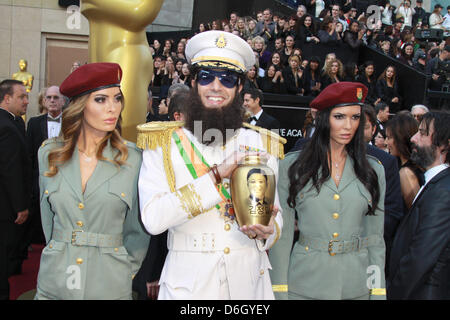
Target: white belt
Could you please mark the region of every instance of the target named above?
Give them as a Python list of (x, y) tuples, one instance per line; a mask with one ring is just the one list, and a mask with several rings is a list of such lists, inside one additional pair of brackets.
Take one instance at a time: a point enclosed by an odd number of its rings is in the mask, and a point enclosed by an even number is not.
[(252, 240), (241, 237), (229, 235), (229, 236), (220, 235), (220, 236), (214, 233), (200, 233), (186, 234), (169, 230), (167, 240), (167, 246), (169, 250), (176, 251), (206, 252), (226, 251), (249, 248), (256, 248), (255, 240)]

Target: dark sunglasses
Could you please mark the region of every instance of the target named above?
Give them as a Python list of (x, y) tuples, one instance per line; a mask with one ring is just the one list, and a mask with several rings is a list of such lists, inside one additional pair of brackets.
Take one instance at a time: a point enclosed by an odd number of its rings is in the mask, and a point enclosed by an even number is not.
[(220, 71), (206, 70), (200, 70), (197, 75), (197, 80), (200, 85), (204, 86), (209, 84), (213, 82), (217, 76), (222, 85), (223, 85), (228, 88), (232, 88), (235, 87), (238, 81), (238, 76), (234, 73), (230, 71), (226, 71), (224, 70)]

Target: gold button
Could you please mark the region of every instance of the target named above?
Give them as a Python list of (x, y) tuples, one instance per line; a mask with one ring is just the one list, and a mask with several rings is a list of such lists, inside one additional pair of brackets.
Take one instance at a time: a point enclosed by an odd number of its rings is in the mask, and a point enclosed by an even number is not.
[(330, 253), (330, 256), (335, 256), (337, 254), (335, 253)]
[(339, 200), (340, 198), (341, 197), (337, 194), (336, 193), (333, 197), (334, 200)]
[(224, 250), (225, 255), (226, 254), (229, 254), (230, 252), (230, 250), (227, 246)]
[(230, 224), (225, 224), (225, 228), (224, 226), (225, 231), (230, 231), (231, 227)]
[(76, 263), (80, 265), (83, 263), (83, 259), (79, 258), (77, 260), (76, 258)]
[(84, 226), (82, 225), (84, 225), (82, 221), (78, 221), (76, 222), (77, 226), (82, 227)]
[(135, 274), (132, 275), (132, 281), (135, 277)]
[(121, 195), (123, 197), (125, 197), (125, 193), (122, 192)]
[(228, 189), (229, 187), (229, 183), (225, 183), (223, 184), (224, 188)]
[(80, 210), (83, 210), (84, 208), (84, 204), (83, 203), (79, 203), (78, 207), (79, 207)]
[(53, 246), (51, 243), (49, 246), (50, 249), (54, 247)]
[(337, 238), (339, 235), (339, 233), (333, 233), (333, 238)]
[(262, 268), (260, 271), (260, 275), (263, 275), (264, 274), (264, 270)]
[(226, 145), (224, 145), (220, 148), (223, 150), (227, 149), (226, 148)]
[(114, 248), (114, 251), (117, 252), (118, 252), (119, 249), (118, 248)]
[(127, 141), (124, 141), (124, 144), (127, 145)]
[(309, 247), (307, 245), (305, 248), (305, 251), (309, 251)]
[(49, 194), (49, 191), (47, 190), (46, 189), (44, 193), (46, 194)]
[(333, 213), (332, 217), (334, 217), (332, 218), (336, 220), (339, 219), (339, 214), (337, 213)]

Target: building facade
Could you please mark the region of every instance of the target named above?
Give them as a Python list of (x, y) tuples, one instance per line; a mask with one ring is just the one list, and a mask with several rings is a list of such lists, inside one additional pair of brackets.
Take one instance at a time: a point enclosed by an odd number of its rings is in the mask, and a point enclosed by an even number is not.
[[(78, 6), (61, 7), (57, 0), (0, 0), (0, 81), (11, 77), (15, 73), (19, 71), (19, 60), (24, 59), (28, 62), (27, 71), (34, 76), (33, 88), (30, 93), (30, 102), (27, 113), (27, 119), (38, 114), (38, 107), (37, 100), (40, 89), (50, 85), (59, 85), (70, 72), (73, 63), (77, 61), (84, 65), (88, 60), (89, 23), (81, 13)], [(153, 24), (147, 27), (147, 32), (174, 31), (191, 29), (194, 0), (165, 0), (160, 12)]]

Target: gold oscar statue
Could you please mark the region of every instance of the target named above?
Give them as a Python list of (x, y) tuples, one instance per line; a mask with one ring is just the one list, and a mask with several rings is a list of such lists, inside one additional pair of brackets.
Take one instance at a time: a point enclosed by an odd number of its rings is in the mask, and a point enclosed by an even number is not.
[(33, 80), (34, 78), (32, 74), (27, 71), (27, 61), (23, 59), (22, 58), (19, 62), (19, 67), (20, 71), (12, 75), (12, 79), (20, 81), (22, 81), (28, 93), (31, 92), (33, 85)]
[(125, 107), (122, 113), (122, 134), (127, 140), (136, 141), (137, 134), (136, 125), (145, 122), (148, 97), (148, 88), (153, 72), (153, 62), (146, 36), (145, 28), (155, 20), (164, 0), (82, 0), (81, 13), (88, 19), (90, 31), (89, 44), (89, 62), (114, 62), (120, 64), (123, 71), (121, 86), (124, 97)]
[(241, 164), (233, 171), (230, 182), (231, 186), (231, 196), (237, 222), (240, 226), (247, 225), (261, 224), (266, 226), (269, 224), (272, 213), (273, 206), (275, 198), (275, 192), (276, 182), (274, 173), (271, 168), (266, 165), (267, 160), (258, 156), (247, 156)]

